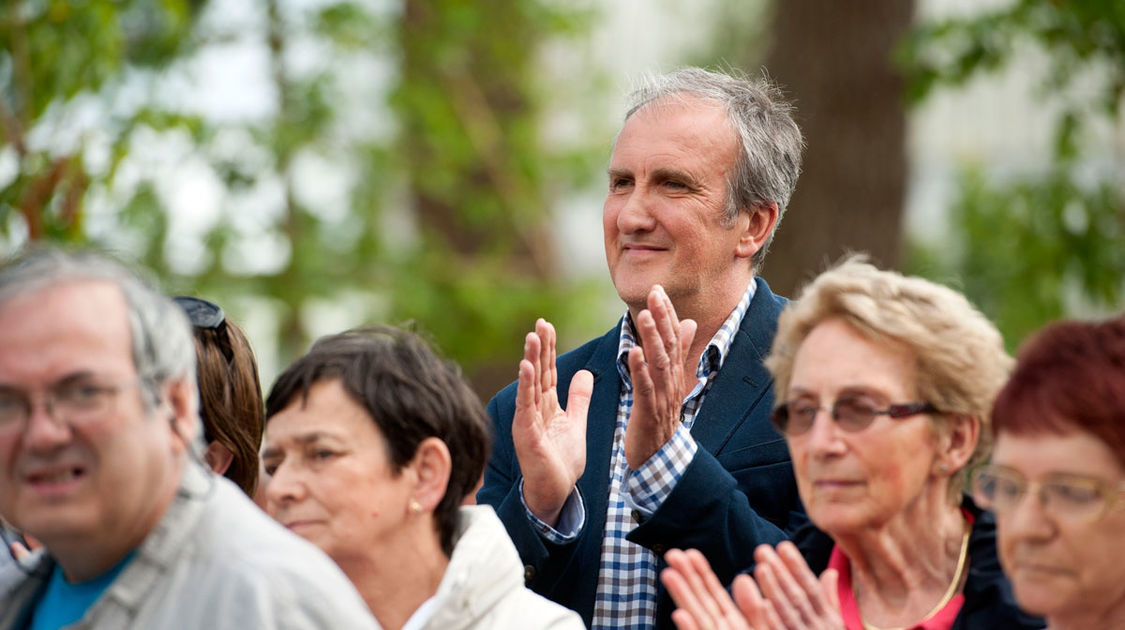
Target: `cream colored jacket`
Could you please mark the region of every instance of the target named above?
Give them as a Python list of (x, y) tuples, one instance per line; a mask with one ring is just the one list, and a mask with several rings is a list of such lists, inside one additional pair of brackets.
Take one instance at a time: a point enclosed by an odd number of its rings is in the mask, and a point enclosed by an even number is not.
[(436, 609), (423, 626), (424, 630), (580, 630), (585, 628), (578, 614), (527, 589), (524, 584), (524, 567), (501, 522), (490, 506), (463, 506), (460, 511), (461, 521), (450, 562), (433, 600)]

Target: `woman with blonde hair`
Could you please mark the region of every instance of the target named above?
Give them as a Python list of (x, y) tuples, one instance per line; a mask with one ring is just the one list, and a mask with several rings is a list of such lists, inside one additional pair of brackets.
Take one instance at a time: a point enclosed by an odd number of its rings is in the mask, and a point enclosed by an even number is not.
[(664, 580), (680, 607), (673, 617), (682, 628), (708, 627), (799, 628), (923, 628), (927, 630), (975, 628), (1038, 628), (1042, 622), (1022, 615), (1015, 606), (995, 554), (994, 521), (964, 494), (967, 470), (987, 457), (989, 409), (1011, 366), (997, 329), (959, 293), (929, 281), (879, 269), (853, 258), (818, 276), (782, 315), (767, 366), (774, 376), (778, 401), (772, 418), (788, 442), (801, 497), (813, 525), (794, 534), (794, 542), (756, 549), (755, 582), (744, 575), (734, 581), (737, 608), (697, 554), (670, 550)]

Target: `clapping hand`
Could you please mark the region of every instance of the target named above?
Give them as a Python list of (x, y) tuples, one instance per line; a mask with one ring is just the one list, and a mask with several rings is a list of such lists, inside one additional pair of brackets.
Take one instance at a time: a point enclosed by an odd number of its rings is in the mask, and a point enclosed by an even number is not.
[[(750, 630), (754, 627), (735, 603), (719, 581), (702, 553), (694, 549), (685, 550), (671, 549), (663, 557), (669, 566), (661, 574), (661, 579), (678, 607), (672, 614), (672, 619), (679, 630)], [(749, 579), (747, 575), (738, 577)]]
[[(768, 545), (760, 545), (755, 551), (756, 566), (753, 574), (758, 586), (740, 596), (737, 583), (735, 593), (741, 609), (754, 611), (770, 622), (764, 627), (773, 630), (843, 630), (845, 626), (841, 617), (837, 586), (839, 576), (834, 568), (824, 571), (818, 579), (808, 566), (795, 545), (787, 541), (779, 544), (776, 550)], [(746, 579), (753, 588), (754, 583)]]
[(640, 345), (629, 352), (628, 359), (633, 386), (633, 405), (626, 431), (624, 449), (627, 462), (631, 469), (636, 470), (670, 440), (678, 426), (685, 393), (685, 360), (690, 350), (697, 326), (693, 320), (679, 321), (672, 303), (661, 286), (656, 284), (647, 297), (647, 308), (638, 314), (634, 322)]
[(679, 630), (841, 630), (845, 627), (841, 618), (837, 589), (837, 572), (829, 569), (816, 579), (793, 543), (782, 542), (776, 551), (768, 545), (762, 545), (754, 552), (757, 563), (754, 580), (746, 575), (738, 575), (732, 584), (733, 599), (721, 585), (704, 556), (696, 550), (671, 550), (664, 556), (669, 567), (662, 572), (661, 578), (678, 607), (671, 617)]
[(524, 500), (529, 510), (539, 519), (552, 526), (557, 523), (562, 507), (585, 468), (587, 415), (594, 380), (587, 370), (578, 371), (571, 381), (566, 409), (561, 407), (557, 391), (556, 348), (556, 332), (549, 322), (539, 318), (533, 331), (525, 337), (524, 357), (520, 364), (512, 432), (514, 446), (524, 480)]

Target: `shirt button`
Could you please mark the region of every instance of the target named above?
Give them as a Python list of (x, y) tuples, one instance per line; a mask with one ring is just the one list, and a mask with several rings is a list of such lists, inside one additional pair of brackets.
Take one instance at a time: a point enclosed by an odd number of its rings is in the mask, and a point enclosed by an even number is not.
[(526, 565), (524, 572), (525, 583), (532, 581), (534, 578), (536, 573), (534, 567), (530, 565)]
[(640, 523), (642, 520), (642, 516), (638, 509), (634, 509), (630, 512), (632, 517), (635, 522)]

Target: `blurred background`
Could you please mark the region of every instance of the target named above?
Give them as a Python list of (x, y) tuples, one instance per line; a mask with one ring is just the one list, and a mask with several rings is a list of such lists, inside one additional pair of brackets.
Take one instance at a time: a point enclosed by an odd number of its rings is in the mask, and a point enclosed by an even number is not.
[(933, 278), (965, 292), (1001, 327), (1012, 350), (1033, 329), (1062, 316), (1098, 317), (1121, 311), (1125, 278), (1125, 4), (1116, 0), (867, 0), (861, 3), (802, 0), (180, 0), (4, 0), (0, 9), (0, 256), (37, 241), (93, 245), (151, 269), (167, 292), (211, 298), (246, 328), (261, 362), (263, 385), (320, 335), (367, 323), (413, 323), (462, 366), (483, 399), (514, 378), (523, 336), (539, 315), (556, 322), (565, 349), (606, 330), (623, 311), (605, 271), (600, 219), (609, 152), (634, 79), (689, 64), (770, 74), (795, 102), (808, 143), (804, 173), (762, 273), (776, 292), (795, 296), (801, 284), (847, 251), (866, 251), (878, 264)]

